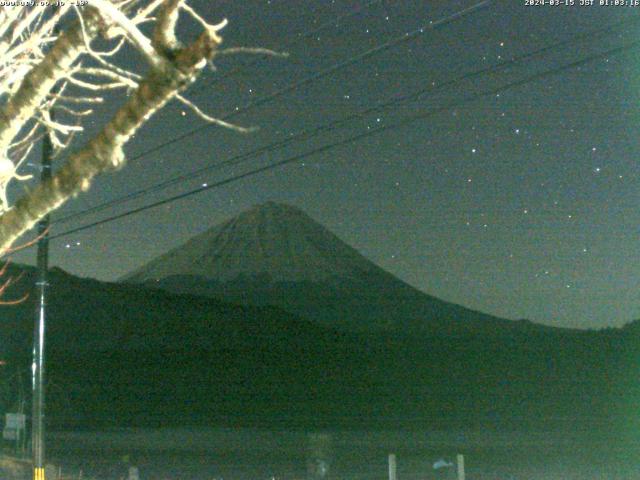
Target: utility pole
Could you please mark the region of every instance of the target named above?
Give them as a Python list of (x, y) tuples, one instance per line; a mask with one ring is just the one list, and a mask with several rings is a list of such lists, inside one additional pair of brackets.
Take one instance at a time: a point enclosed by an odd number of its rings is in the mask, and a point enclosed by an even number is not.
[[(48, 282), (48, 230), (51, 218), (47, 215), (38, 222), (37, 275), (36, 287), (38, 295), (34, 330), (32, 376), (33, 407), (32, 412), (32, 443), (33, 465), (33, 480), (45, 480), (44, 460), (45, 456), (45, 426), (44, 422), (45, 396), (44, 382), (45, 378), (45, 328)], [(43, 138), (42, 145), (41, 174), (41, 182), (48, 181), (51, 177), (51, 164), (53, 149), (50, 135), (46, 134)], [(55, 120), (53, 108), (50, 113), (52, 120)]]

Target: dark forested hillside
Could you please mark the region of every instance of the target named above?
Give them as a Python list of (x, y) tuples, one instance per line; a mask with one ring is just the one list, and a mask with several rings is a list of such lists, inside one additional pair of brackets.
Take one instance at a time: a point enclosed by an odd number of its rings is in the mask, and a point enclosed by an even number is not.
[[(48, 419), (54, 428), (184, 424), (217, 425), (238, 424), (275, 426), (442, 427), (457, 425), (524, 429), (591, 428), (629, 425), (638, 388), (632, 380), (637, 377), (638, 334), (635, 325), (600, 332), (533, 328), (526, 322), (513, 322), (516, 326), (492, 332), (435, 332), (421, 336), (351, 333), (323, 327), (273, 307), (245, 307), (205, 298), (77, 278), (55, 269), (51, 273), (50, 315), (47, 334), (48, 390)], [(2, 307), (0, 331), (4, 359), (3, 400), (6, 408), (14, 401), (17, 387), (13, 374), (20, 367), (26, 389), (35, 305), (32, 298), (21, 305)], [(30, 270), (17, 287), (25, 287), (32, 280)]]

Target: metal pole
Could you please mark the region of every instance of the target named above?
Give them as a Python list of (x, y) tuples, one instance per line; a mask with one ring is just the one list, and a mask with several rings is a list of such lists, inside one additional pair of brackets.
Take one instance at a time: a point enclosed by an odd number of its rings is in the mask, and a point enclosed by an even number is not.
[[(39, 237), (37, 253), (37, 280), (36, 285), (38, 294), (34, 334), (32, 373), (33, 406), (32, 417), (32, 432), (33, 480), (45, 480), (44, 468), (45, 452), (45, 426), (44, 422), (45, 400), (45, 328), (48, 281), (48, 230), (50, 222), (49, 214), (38, 222), (38, 233)], [(45, 135), (42, 144), (41, 177), (42, 182), (46, 181), (51, 178), (51, 171), (52, 143), (49, 135)], [(53, 110), (50, 116), (54, 119)]]
[(465, 480), (465, 472), (464, 455), (458, 453), (457, 458), (457, 476), (458, 480)]
[(396, 455), (394, 454), (389, 454), (388, 457), (388, 465), (389, 475), (388, 473), (389, 480), (397, 480), (396, 465)]

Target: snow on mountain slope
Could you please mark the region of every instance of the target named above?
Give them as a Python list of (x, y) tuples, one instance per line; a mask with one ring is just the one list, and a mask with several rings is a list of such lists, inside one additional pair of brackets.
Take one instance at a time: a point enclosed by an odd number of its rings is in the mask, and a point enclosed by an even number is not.
[(170, 251), (123, 278), (126, 282), (141, 282), (161, 279), (174, 275), (196, 276), (219, 281), (232, 281), (239, 278), (254, 279), (268, 277), (270, 281), (313, 282), (323, 282), (349, 279), (357, 281), (374, 272), (379, 273), (380, 269), (325, 228), (306, 215), (303, 211), (289, 205), (267, 202), (243, 213), (194, 237), (183, 245)]

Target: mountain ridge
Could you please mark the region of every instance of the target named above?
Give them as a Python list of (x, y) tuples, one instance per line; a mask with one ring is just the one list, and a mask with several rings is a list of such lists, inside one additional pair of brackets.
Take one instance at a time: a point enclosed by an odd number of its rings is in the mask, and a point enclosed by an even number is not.
[(354, 331), (392, 331), (410, 333), (440, 330), (459, 330), (526, 327), (532, 329), (551, 329), (555, 328), (531, 322), (526, 324), (480, 312), (436, 298), (415, 288), (378, 266), (298, 208), (285, 204), (266, 202), (250, 209), (209, 229), (124, 276), (121, 281), (128, 283), (138, 283), (177, 293), (191, 293), (247, 305), (275, 305), (293, 314), (307, 318), (328, 327)]

